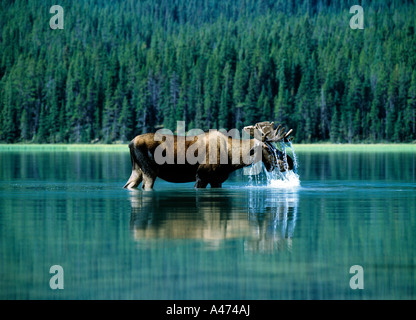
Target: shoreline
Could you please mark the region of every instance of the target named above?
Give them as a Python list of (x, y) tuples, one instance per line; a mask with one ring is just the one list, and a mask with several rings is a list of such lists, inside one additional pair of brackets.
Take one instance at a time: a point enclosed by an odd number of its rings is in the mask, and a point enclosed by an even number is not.
[[(392, 143), (355, 144), (342, 144), (320, 143), (315, 143), (313, 144), (293, 144), (295, 152), (329, 152), (333, 151), (342, 152), (416, 152), (416, 144), (412, 143), (402, 143), (398, 144)], [(61, 152), (124, 152), (129, 153), (128, 143), (123, 144), (0, 144), (0, 152), (19, 152), (23, 151), (34, 152), (38, 151)]]

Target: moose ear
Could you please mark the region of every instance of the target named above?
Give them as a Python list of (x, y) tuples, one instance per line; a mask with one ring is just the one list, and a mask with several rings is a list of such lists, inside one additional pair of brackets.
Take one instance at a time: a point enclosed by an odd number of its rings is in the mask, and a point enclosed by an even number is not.
[(255, 126), (247, 126), (242, 129), (252, 137), (254, 137), (254, 133), (256, 128)]
[(262, 145), (264, 149), (265, 148), (266, 150), (270, 150), (270, 148), (268, 144), (267, 143), (263, 143)]

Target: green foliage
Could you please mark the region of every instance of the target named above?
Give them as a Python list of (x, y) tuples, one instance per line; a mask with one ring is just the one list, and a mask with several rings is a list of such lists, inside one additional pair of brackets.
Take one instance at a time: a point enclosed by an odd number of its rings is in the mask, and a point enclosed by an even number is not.
[(318, 141), (349, 142), (369, 141), (408, 142), (416, 139), (416, 49), (415, 21), (416, 7), (411, 1), (369, 1), (364, 2), (365, 30), (349, 29), (349, 9), (356, 1), (258, 0), (173, 0), (111, 1), (97, 0), (75, 1), (63, 0), (59, 3), (64, 9), (64, 30), (49, 29), (49, 8), (56, 3), (52, 1), (4, 0), (0, 4), (0, 141), (10, 143), (21, 142), (56, 143), (101, 141), (105, 142), (128, 141), (138, 134), (153, 131), (163, 127), (176, 130), (176, 121), (186, 121), (187, 128), (239, 128), (260, 121), (275, 121), (295, 130), (296, 142), (314, 142)]

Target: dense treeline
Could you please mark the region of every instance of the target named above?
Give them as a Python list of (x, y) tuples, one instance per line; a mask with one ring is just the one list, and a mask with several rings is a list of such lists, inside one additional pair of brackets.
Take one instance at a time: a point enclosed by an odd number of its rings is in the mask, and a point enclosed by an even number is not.
[[(227, 0), (59, 1), (64, 10), (64, 30), (52, 30), (49, 26), (51, 1), (17, 1), (0, 2), (0, 140), (9, 143), (26, 141), (55, 143), (100, 141), (104, 142), (127, 141), (136, 135), (163, 127), (176, 130), (176, 120), (185, 120), (187, 128), (238, 128), (264, 120), (276, 121), (294, 129), (297, 142), (411, 141), (416, 139), (416, 6), (410, 1), (393, 1), (260, 0)], [(349, 27), (349, 8), (355, 4), (362, 4), (365, 16), (364, 30), (354, 30)]]

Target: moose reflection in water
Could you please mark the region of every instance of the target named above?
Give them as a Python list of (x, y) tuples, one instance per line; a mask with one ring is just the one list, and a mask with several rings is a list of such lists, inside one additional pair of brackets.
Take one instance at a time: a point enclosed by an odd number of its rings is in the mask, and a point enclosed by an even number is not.
[[(144, 239), (199, 239), (210, 244), (211, 249), (217, 247), (225, 240), (242, 240), (241, 244), (245, 252), (271, 252), (283, 250), (291, 250), (293, 236), (297, 218), (298, 198), (297, 193), (286, 193), (276, 189), (244, 188), (243, 190), (222, 192), (162, 192), (147, 194), (136, 192), (131, 195), (131, 218), (130, 225), (134, 239), (139, 242)], [(245, 197), (245, 201), (241, 202), (241, 197)]]

